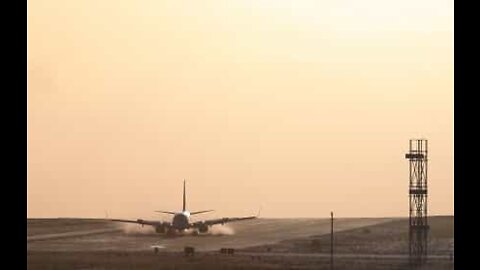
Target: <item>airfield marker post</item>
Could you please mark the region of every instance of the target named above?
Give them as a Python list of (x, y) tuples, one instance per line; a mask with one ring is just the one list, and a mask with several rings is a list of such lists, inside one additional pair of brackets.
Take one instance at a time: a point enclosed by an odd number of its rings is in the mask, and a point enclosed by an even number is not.
[(331, 247), (330, 251), (331, 251), (330, 261), (331, 269), (333, 269), (334, 268), (333, 263), (334, 263), (333, 256), (334, 253), (333, 248), (334, 244), (332, 243), (334, 242), (333, 231), (334, 227), (333, 222), (334, 218), (333, 220), (333, 210), (331, 213)]

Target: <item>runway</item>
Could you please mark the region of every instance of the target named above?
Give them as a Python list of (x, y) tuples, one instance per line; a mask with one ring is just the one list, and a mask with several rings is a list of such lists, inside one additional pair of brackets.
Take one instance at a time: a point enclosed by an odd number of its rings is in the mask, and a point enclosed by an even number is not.
[(94, 230), (78, 231), (62, 233), (48, 234), (41, 235), (27, 236), (27, 242), (37, 241), (44, 240), (48, 240), (64, 238), (72, 238), (82, 236), (98, 234), (123, 231), (121, 229), (115, 228), (113, 229), (102, 229)]
[[(35, 234), (27, 236), (27, 251), (119, 251), (140, 251), (151, 250), (153, 246), (161, 247), (163, 251), (182, 251), (185, 246), (194, 246), (197, 251), (216, 251), (224, 247), (237, 249), (274, 243), (289, 239), (330, 233), (330, 219), (264, 219), (259, 219), (229, 224), (224, 227), (220, 225), (214, 226), (213, 233), (199, 236), (187, 235), (170, 238), (155, 233), (149, 228), (142, 229), (140, 225), (130, 224), (127, 229), (123, 224), (106, 223), (94, 224), (91, 228), (71, 231), (58, 233), (52, 232), (45, 233), (46, 229), (41, 227), (43, 234)], [(335, 219), (335, 232), (382, 223), (393, 220), (386, 218), (358, 218), (354, 219)], [(62, 220), (52, 220), (50, 225), (48, 221), (40, 226), (55, 227), (55, 222), (59, 223)]]

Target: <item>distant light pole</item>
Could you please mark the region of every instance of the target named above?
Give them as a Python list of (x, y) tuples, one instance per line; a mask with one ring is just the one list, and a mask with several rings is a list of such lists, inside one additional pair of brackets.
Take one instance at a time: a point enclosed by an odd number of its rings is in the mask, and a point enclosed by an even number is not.
[(333, 215), (333, 210), (331, 213), (331, 256), (330, 261), (331, 269), (335, 268), (334, 267), (333, 262), (333, 256), (334, 252), (333, 249), (334, 243), (333, 245), (334, 240), (333, 233), (334, 228), (333, 221), (334, 220)]

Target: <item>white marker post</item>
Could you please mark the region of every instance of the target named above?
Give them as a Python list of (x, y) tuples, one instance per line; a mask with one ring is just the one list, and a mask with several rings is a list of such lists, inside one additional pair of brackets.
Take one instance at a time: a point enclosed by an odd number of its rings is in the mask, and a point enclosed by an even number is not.
[(334, 239), (333, 232), (334, 228), (333, 221), (334, 220), (333, 217), (333, 210), (331, 213), (331, 256), (330, 261), (331, 265), (331, 269), (334, 269), (334, 265), (333, 262), (334, 264), (333, 255), (334, 253), (333, 248), (334, 244), (333, 243)]

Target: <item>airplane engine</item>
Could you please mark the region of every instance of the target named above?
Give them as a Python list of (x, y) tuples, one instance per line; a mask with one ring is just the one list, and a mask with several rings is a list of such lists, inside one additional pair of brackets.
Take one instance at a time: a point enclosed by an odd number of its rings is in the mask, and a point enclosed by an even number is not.
[(165, 227), (161, 226), (155, 228), (156, 233), (163, 233), (161, 234), (165, 233), (166, 229), (165, 231)]
[(209, 229), (207, 225), (203, 225), (199, 227), (199, 232), (204, 233), (208, 232), (208, 228)]

